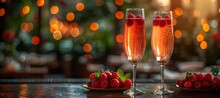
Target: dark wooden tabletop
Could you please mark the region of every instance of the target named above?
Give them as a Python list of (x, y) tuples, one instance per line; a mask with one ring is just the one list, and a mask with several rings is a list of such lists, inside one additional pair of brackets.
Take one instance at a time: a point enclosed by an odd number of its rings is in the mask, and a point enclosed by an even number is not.
[[(30, 80), (26, 79), (20, 79), (20, 81), (15, 79), (0, 79), (0, 98), (130, 98), (130, 96), (127, 96), (123, 94), (124, 93), (119, 91), (117, 92), (102, 92), (90, 91), (82, 86), (86, 80), (81, 80), (81, 83), (79, 80), (71, 79), (64, 79), (66, 80), (59, 79), (53, 80), (55, 79), (46, 79), (48, 80), (42, 79), (39, 80), (35, 79)], [(152, 94), (151, 91), (152, 91), (158, 87), (159, 87), (159, 83), (157, 82), (148, 81), (144, 82), (143, 81), (138, 83), (137, 82), (137, 87), (141, 90), (145, 91), (146, 93), (147, 94), (136, 96), (133, 97), (138, 98), (220, 98), (220, 92), (184, 92), (179, 89), (175, 86), (175, 82), (167, 82), (165, 87), (175, 91), (175, 93), (173, 94), (161, 96)], [(34, 81), (38, 81), (39, 82), (34, 82)]]

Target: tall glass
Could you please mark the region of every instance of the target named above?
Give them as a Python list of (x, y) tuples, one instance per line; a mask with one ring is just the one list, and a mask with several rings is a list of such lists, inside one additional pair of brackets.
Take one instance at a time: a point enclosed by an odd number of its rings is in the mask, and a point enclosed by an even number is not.
[(136, 68), (138, 63), (142, 58), (144, 54), (146, 45), (146, 31), (145, 22), (144, 9), (142, 8), (128, 8), (126, 11), (126, 16), (124, 24), (124, 49), (126, 53), (128, 59), (131, 64), (132, 64), (133, 68), (132, 73), (133, 71), (133, 80), (132, 78), (133, 85), (131, 89), (125, 91), (124, 94), (129, 95), (135, 95), (142, 94), (143, 92), (137, 89), (136, 86)]
[(164, 67), (169, 60), (172, 54), (174, 46), (174, 36), (173, 31), (172, 16), (172, 12), (170, 11), (155, 11), (154, 13), (152, 30), (151, 43), (152, 50), (156, 59), (159, 64), (161, 68), (161, 80), (162, 86), (161, 88), (154, 91), (152, 92), (155, 94), (170, 94), (175, 92), (164, 88)]

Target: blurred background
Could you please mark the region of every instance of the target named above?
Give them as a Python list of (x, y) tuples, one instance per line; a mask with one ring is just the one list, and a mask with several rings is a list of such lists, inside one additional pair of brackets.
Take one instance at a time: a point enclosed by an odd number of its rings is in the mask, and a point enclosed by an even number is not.
[(165, 75), (165, 79), (179, 79), (186, 71), (197, 72), (208, 72), (219, 73), (220, 59), (220, 0), (1, 0), (0, 4), (0, 78), (84, 78), (88, 77), (90, 73), (94, 72), (101, 68), (108, 69), (114, 71), (120, 68), (126, 72), (131, 72), (131, 65), (127, 60), (123, 48), (123, 28), (126, 8), (135, 7), (140, 7), (145, 9), (145, 13), (147, 34), (147, 45), (144, 57), (138, 65), (137, 72), (138, 78), (153, 79), (159, 79), (159, 66), (155, 60), (151, 50), (150, 39), (151, 35), (152, 19), (153, 11), (162, 10), (173, 10), (173, 20), (175, 39), (175, 46), (171, 60), (166, 66)]

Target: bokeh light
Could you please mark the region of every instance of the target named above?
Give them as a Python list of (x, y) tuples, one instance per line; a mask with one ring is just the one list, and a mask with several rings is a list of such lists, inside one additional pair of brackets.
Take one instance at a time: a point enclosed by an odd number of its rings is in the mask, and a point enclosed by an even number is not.
[(123, 19), (124, 17), (124, 13), (122, 11), (118, 11), (115, 13), (115, 17), (118, 19)]
[(205, 49), (207, 49), (208, 45), (206, 41), (202, 41), (200, 44), (200, 48), (204, 50)]
[(91, 44), (87, 43), (86, 42), (83, 46), (83, 50), (88, 53), (92, 51), (92, 48)]
[(207, 32), (211, 29), (210, 28), (209, 24), (205, 23), (204, 25), (203, 23), (203, 29), (206, 33)]
[(44, 5), (44, 0), (37, 0), (37, 6), (40, 7)]
[(2, 8), (0, 10), (0, 16), (4, 16), (5, 14), (5, 10), (6, 9)]
[(208, 22), (207, 21), (205, 18), (202, 18), (201, 21), (201, 25), (203, 25)]
[(177, 16), (179, 16), (183, 15), (183, 10), (181, 8), (177, 8), (174, 10), (174, 14)]
[(53, 38), (56, 40), (60, 40), (62, 37), (62, 33), (58, 30), (56, 30), (53, 34)]
[(193, 13), (196, 18), (199, 18), (200, 16), (200, 11), (196, 9), (196, 11), (195, 9)]
[(115, 0), (115, 4), (119, 6), (123, 5), (124, 1), (125, 0)]
[(92, 60), (92, 55), (90, 54), (85, 54), (84, 58), (85, 57), (87, 59)]
[(58, 6), (52, 6), (50, 10), (51, 14), (56, 14), (60, 11), (59, 10)]
[(70, 21), (74, 20), (75, 16), (73, 12), (68, 12), (66, 15), (66, 20)]
[(122, 35), (124, 34), (117, 34), (116, 37), (116, 42), (119, 43), (123, 43), (124, 36)]
[(58, 19), (54, 17), (52, 17), (49, 22), (50, 25), (57, 24), (58, 23)]
[(174, 17), (172, 20), (173, 25), (174, 27), (177, 23), (177, 21)]
[(182, 37), (182, 32), (180, 30), (176, 30), (174, 33), (176, 38), (179, 39)]
[(90, 24), (90, 29), (93, 31), (97, 31), (99, 28), (99, 24), (96, 22), (94, 22)]
[(6, 2), (6, 0), (1, 0), (2, 3)]
[(29, 32), (33, 30), (33, 24), (29, 22), (24, 22), (20, 25), (20, 29), (24, 32)]
[(200, 33), (201, 34), (198, 34), (196, 38), (198, 42), (200, 42), (204, 41), (204, 35)]
[(72, 37), (78, 37), (80, 33), (79, 29), (75, 27), (70, 30), (70, 35), (71, 33)]
[(84, 4), (80, 2), (76, 4), (76, 10), (81, 11), (85, 8)]
[(40, 38), (37, 36), (33, 36), (32, 39), (32, 44), (34, 45), (38, 45), (40, 42)]
[(26, 7), (25, 5), (22, 9), (22, 14), (25, 15), (29, 13), (30, 11), (30, 7), (26, 5)]

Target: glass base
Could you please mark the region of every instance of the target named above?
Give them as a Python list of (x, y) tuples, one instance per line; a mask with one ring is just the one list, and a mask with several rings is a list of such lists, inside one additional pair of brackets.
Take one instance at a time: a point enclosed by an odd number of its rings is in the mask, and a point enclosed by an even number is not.
[(132, 88), (123, 92), (125, 95), (132, 96), (145, 94), (146, 93), (136, 88)]
[(175, 92), (167, 89), (159, 89), (154, 91), (151, 93), (160, 95), (171, 94)]

